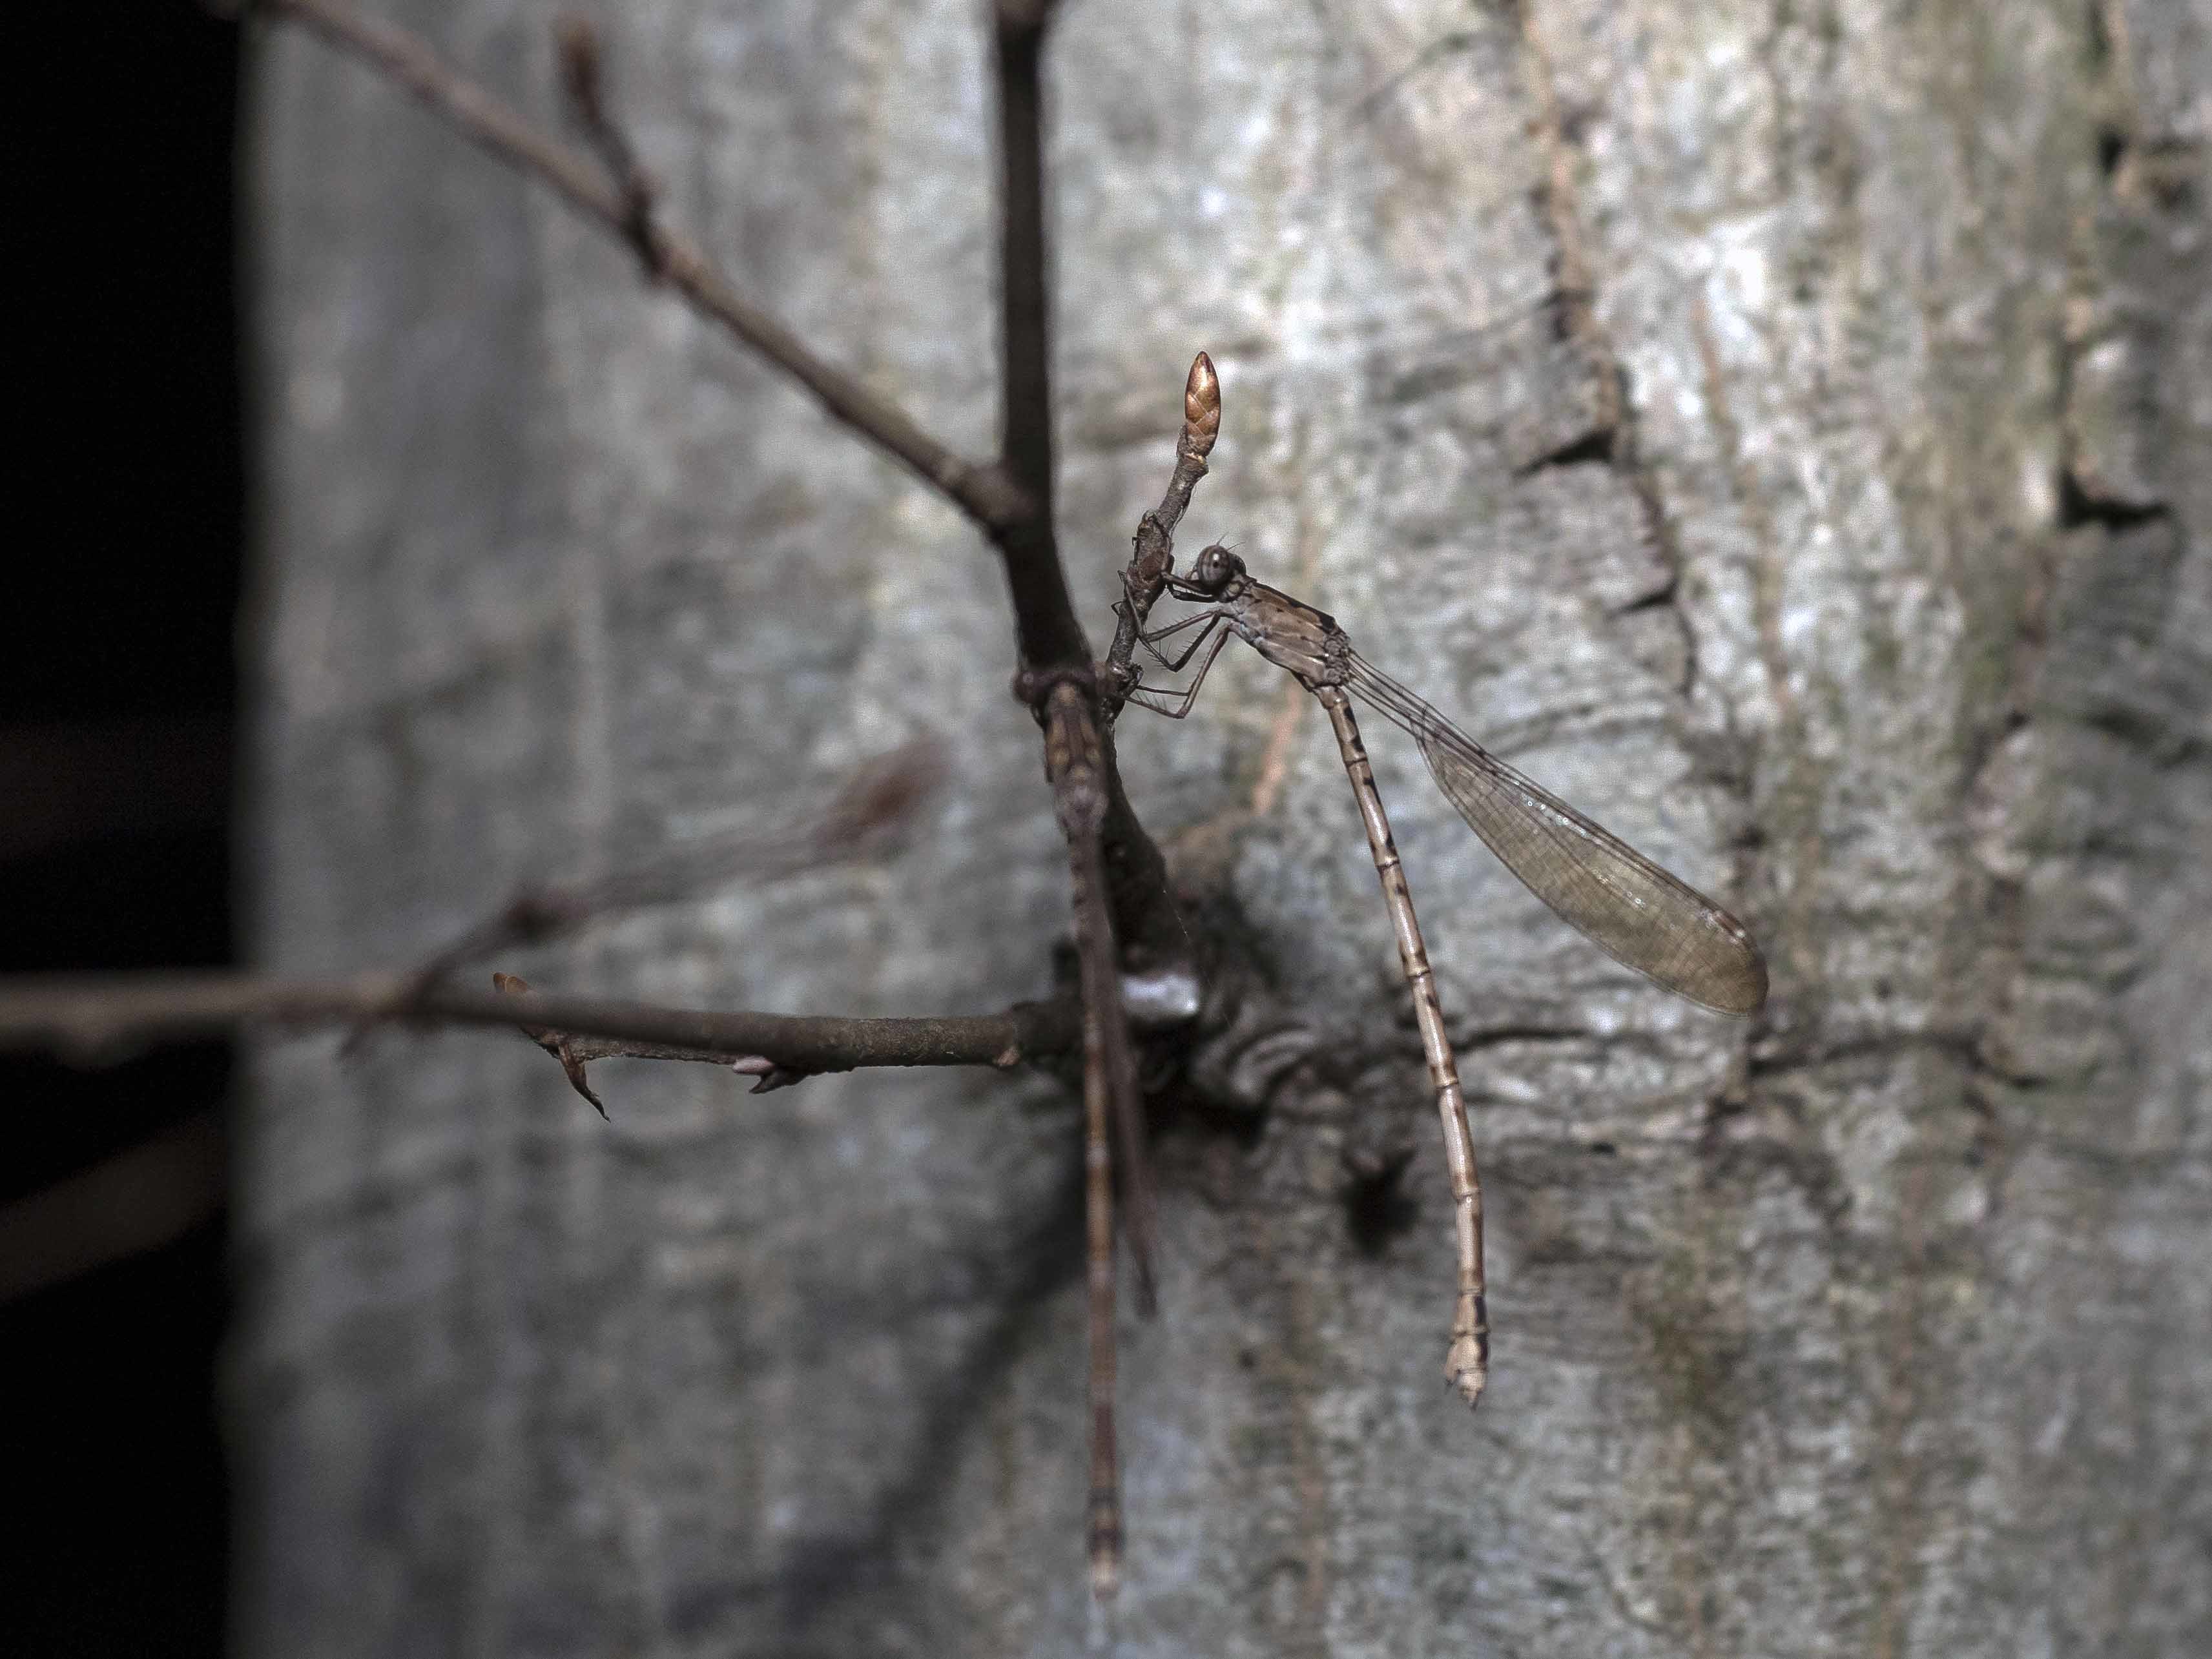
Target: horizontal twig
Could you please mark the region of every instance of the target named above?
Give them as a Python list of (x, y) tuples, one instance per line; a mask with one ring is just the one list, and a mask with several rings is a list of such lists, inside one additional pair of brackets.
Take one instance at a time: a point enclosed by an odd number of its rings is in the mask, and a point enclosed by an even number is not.
[(868, 1018), (692, 1010), (589, 996), (435, 986), (423, 992), (412, 974), (376, 974), (332, 981), (292, 980), (212, 971), (0, 978), (0, 1052), (46, 1051), (94, 1060), (119, 1058), (151, 1044), (223, 1036), (247, 1025), (353, 1025), (365, 1021), (417, 1025), (498, 1026), (689, 1051), (671, 1058), (760, 1059), (799, 1075), (884, 1066), (988, 1066), (1002, 1068), (1075, 1050), (1081, 1039), (1076, 1011), (1065, 1002), (1020, 1003), (999, 1014), (936, 1018)]

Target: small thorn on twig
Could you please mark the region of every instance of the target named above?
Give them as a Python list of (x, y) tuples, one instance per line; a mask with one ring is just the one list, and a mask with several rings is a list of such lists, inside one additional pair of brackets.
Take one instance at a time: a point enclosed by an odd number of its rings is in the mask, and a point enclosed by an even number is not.
[(794, 1085), (805, 1080), (809, 1073), (782, 1066), (763, 1056), (750, 1054), (729, 1061), (730, 1069), (738, 1074), (758, 1079), (749, 1093), (757, 1095)]
[(570, 1051), (565, 1039), (555, 1038), (544, 1044), (560, 1062), (566, 1076), (574, 1090), (592, 1104), (604, 1121), (611, 1121), (604, 1103), (589, 1085), (586, 1063)]
[[(589, 1085), (586, 1057), (578, 1052), (566, 1035), (523, 1024), (520, 1029), (560, 1064), (572, 1087), (592, 1105), (604, 1120), (611, 1121), (604, 1103)], [(495, 989), (505, 994), (524, 994), (532, 989), (530, 983), (518, 975), (495, 971), (491, 977)]]

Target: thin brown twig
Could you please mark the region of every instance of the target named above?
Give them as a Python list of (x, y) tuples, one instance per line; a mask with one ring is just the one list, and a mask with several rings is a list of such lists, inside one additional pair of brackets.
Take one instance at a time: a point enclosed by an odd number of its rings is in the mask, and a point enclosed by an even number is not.
[(1087, 1507), (1087, 1552), (1093, 1607), (1109, 1603), (1118, 1589), (1122, 1545), (1116, 1421), (1117, 1342), (1112, 1164), (1109, 1125), (1114, 1109), (1105, 1034), (1114, 1026), (1086, 1002), (1084, 1031), (1085, 1161), (1086, 1215), (1087, 1399), (1089, 1425), (1089, 1485)]
[(1097, 726), (1087, 687), (1070, 679), (1054, 687), (1046, 701), (1046, 762), (1063, 834), (1069, 847), (1078, 962), (1087, 1023), (1094, 1013), (1103, 1031), (1099, 1038), (1127, 1215), (1126, 1226), (1142, 1310), (1150, 1313), (1154, 1305), (1154, 1208), (1146, 1152), (1142, 1107), (1122, 1000), (1110, 916), (1103, 902), (1098, 827), (1104, 811)]
[[(1035, 602), (1065, 605), (1066, 586), (1052, 509), (1054, 495), (1042, 59), (1054, 0), (999, 0), (994, 9), (1001, 224), (1002, 465), (1027, 495), (1044, 507), (1033, 527), (1000, 543), (1018, 616)], [(1086, 726), (1074, 746), (1090, 759), (1085, 800), (1056, 802), (1062, 825), (1080, 820), (1094, 844), (1088, 852), (1071, 839), (1071, 858), (1091, 863), (1085, 890), (1103, 902), (1127, 997), (1115, 998), (1113, 1019), (1119, 1026), (1137, 1009), (1152, 1029), (1170, 1028), (1194, 1017), (1199, 1001), (1189, 943), (1169, 891), (1164, 860), (1139, 820), (1122, 785), (1112, 741), (1090, 689), (1093, 671), (1086, 641), (1079, 665), (1053, 664), (1025, 648), (1017, 690), (1050, 732), (1046, 702), (1062, 682), (1082, 684), (1085, 693), (1060, 716)], [(1121, 1066), (1134, 1075), (1125, 1031), (1112, 1037), (1116, 1121), (1121, 1124), (1132, 1214), (1130, 1234), (1140, 1268), (1140, 1288), (1149, 1296), (1150, 1194), (1137, 1152), (1133, 1085), (1122, 1085)], [(1075, 919), (1079, 939), (1090, 926), (1079, 911)], [(1058, 792), (1066, 776), (1048, 763)]]
[(1093, 1601), (1109, 1600), (1118, 1586), (1121, 1543), (1115, 1417), (1116, 1347), (1114, 1168), (1120, 1164), (1129, 1242), (1141, 1306), (1149, 1312), (1155, 1304), (1151, 1271), (1152, 1222), (1138, 1091), (1115, 969), (1113, 941), (1101, 886), (1097, 830), (1104, 804), (1098, 781), (1097, 733), (1088, 688), (1068, 680), (1054, 687), (1046, 699), (1046, 755), (1071, 858), (1073, 907), (1084, 1009), (1083, 1023), (1091, 1474), (1088, 1507), (1088, 1553)]
[[(696, 1010), (532, 990), (517, 993), (440, 985), (418, 996), (408, 974), (374, 974), (331, 981), (286, 980), (229, 971), (0, 977), (0, 1052), (46, 1051), (93, 1061), (118, 1058), (151, 1044), (226, 1035), (243, 1027), (344, 1025), (368, 1020), (404, 1024), (509, 1027), (623, 1044), (605, 1052), (734, 1061), (759, 1058), (793, 1074), (807, 1075), (883, 1066), (988, 1066), (1001, 1069), (1073, 1051), (1080, 1037), (1075, 1012), (1068, 1002), (1022, 1003), (994, 1015), (933, 1018), (867, 1018)], [(660, 1048), (685, 1050), (682, 1055), (659, 1055)]]
[(1142, 515), (1133, 542), (1133, 556), (1123, 574), (1124, 598), (1116, 606), (1118, 629), (1108, 656), (1103, 698), (1106, 720), (1111, 725), (1141, 676), (1132, 660), (1137, 640), (1173, 568), (1173, 535), (1198, 482), (1207, 474), (1206, 459), (1218, 434), (1221, 416), (1220, 383), (1209, 356), (1201, 350), (1194, 361), (1186, 380), (1183, 423), (1177, 439), (1175, 465), (1160, 505)]
[[(976, 464), (933, 437), (896, 407), (825, 361), (729, 284), (695, 241), (648, 215), (640, 238), (638, 196), (629, 183), (610, 182), (592, 160), (540, 131), (510, 106), (445, 64), (420, 37), (360, 14), (338, 0), (261, 0), (262, 13), (295, 21), (389, 78), (487, 152), (550, 185), (572, 208), (637, 246), (649, 273), (804, 386), (831, 416), (899, 460), (967, 514), (999, 550), (1012, 599), (1021, 665), (1046, 672), (1090, 671), (1089, 646), (1074, 611), (1045, 507), (1011, 468), (1022, 465), (1050, 489), (1048, 383), (1041, 371), (1026, 370), (1021, 392), (1009, 386), (1009, 426), (1020, 410), (1026, 433), (1044, 433), (1041, 451), (1022, 438), (999, 464)], [(1107, 800), (1102, 831), (1106, 890), (1127, 967), (1160, 981), (1164, 994), (1146, 999), (1171, 1011), (1191, 1004), (1188, 945), (1168, 890), (1164, 861), (1127, 799), (1109, 736), (1101, 746)], [(1036, 273), (1024, 313), (1042, 325), (1041, 106), (1032, 94), (1007, 152), (1033, 153), (1036, 200), (1013, 211), (1037, 228), (1026, 267)], [(1008, 366), (1045, 362), (1044, 340), (1009, 319)], [(1048, 4), (1007, 4), (1000, 21), (1039, 44)], [(1034, 81), (1035, 52), (1015, 58)]]
[[(595, 1108), (604, 1120), (609, 1116), (605, 1103), (589, 1084), (588, 1064), (599, 1059), (622, 1057), (717, 1064), (757, 1079), (750, 1092), (757, 1095), (803, 1082), (809, 1073), (793, 1070), (759, 1054), (733, 1058), (717, 1050), (660, 1042), (647, 1042), (582, 1036), (524, 1024), (518, 1028), (557, 1061), (574, 1090)], [(491, 977), (495, 989), (510, 996), (531, 993), (535, 988), (519, 976), (497, 971)]]
[[(1077, 876), (1075, 926), (1102, 1017), (1110, 1022), (1109, 1081), (1121, 1139), (1131, 1240), (1142, 1300), (1149, 1306), (1151, 1210), (1127, 1024), (1130, 1007), (1118, 991), (1108, 1000), (1097, 970), (1107, 966), (1126, 972), (1149, 1019), (1165, 1027), (1194, 1017), (1199, 1001), (1189, 943), (1169, 893), (1164, 860), (1134, 813), (1121, 780), (1115, 751), (1091, 688), (1092, 667), (1085, 639), (1078, 665), (1038, 655), (1022, 629), (1023, 670), (1016, 688), (1052, 735), (1047, 702), (1060, 684), (1080, 682), (1085, 689), (1056, 718), (1085, 729), (1072, 735), (1072, 747), (1088, 757), (1081, 800), (1066, 796), (1068, 775), (1048, 763), (1063, 827), (1081, 821), (1082, 831), (1067, 830)], [(1039, 510), (1032, 522), (999, 541), (1017, 617), (1069, 608), (1064, 568), (1056, 540), (1042, 63), (1054, 0), (998, 0), (994, 8), (998, 152), (1000, 160), (1002, 396), (1001, 465)], [(1085, 916), (1086, 896), (1100, 915)]]
[[(998, 143), (1000, 167), (1000, 280), (1002, 386), (1001, 461), (1017, 484), (1036, 503), (1043, 536), (1053, 536), (1054, 453), (1049, 363), (1048, 268), (1043, 192), (1042, 53), (1050, 5), (1001, 0), (995, 9)], [(1057, 552), (1048, 539), (1038, 550), (1057, 560)]]
[(625, 207), (624, 233), (650, 279), (659, 281), (665, 270), (665, 254), (653, 215), (659, 192), (658, 184), (641, 164), (627, 136), (612, 117), (605, 86), (604, 55), (596, 28), (585, 18), (569, 14), (556, 20), (554, 29), (562, 81), (571, 104), (599, 158), (621, 190)]
[[(333, 0), (276, 0), (273, 6), (375, 63), (484, 146), (550, 180), (573, 204), (629, 240), (649, 276), (664, 281), (808, 386), (831, 414), (876, 441), (963, 507), (999, 548), (1012, 602), (1022, 670), (1016, 684), (1047, 728), (1048, 768), (1070, 852), (1083, 995), (1092, 1244), (1093, 1586), (1099, 1601), (1109, 1596), (1119, 1571), (1119, 1498), (1113, 1428), (1113, 1222), (1107, 1121), (1118, 1132), (1130, 1240), (1140, 1292), (1150, 1302), (1152, 1222), (1139, 1099), (1115, 941), (1119, 920), (1143, 975), (1152, 1012), (1188, 1018), (1198, 1005), (1188, 944), (1168, 894), (1164, 860), (1135, 817), (1119, 777), (1085, 638), (1074, 614), (1054, 535), (1040, 64), (1049, 0), (1000, 0), (996, 9), (1002, 173), (1005, 414), (1000, 461), (988, 470), (966, 462), (826, 364), (728, 287), (695, 245), (654, 222), (653, 185), (606, 108), (597, 40), (584, 25), (568, 25), (562, 37), (564, 80), (613, 185), (497, 100), (445, 68), (420, 40), (360, 18)], [(1189, 377), (1184, 438), (1167, 500), (1139, 533), (1139, 565), (1157, 571), (1148, 588), (1132, 585), (1125, 626), (1133, 637), (1172, 562), (1166, 545), (1219, 423), (1211, 365), (1202, 356)], [(501, 993), (528, 1006), (520, 1023), (558, 1059), (576, 1088), (594, 1102), (584, 1066), (604, 1046), (583, 1041), (590, 1028), (504, 975)], [(679, 1021), (599, 1034), (653, 1045), (656, 1058), (699, 1059), (703, 1027)], [(823, 1059), (750, 1042), (775, 1083), (783, 1073), (825, 1069)], [(441, 1012), (453, 993), (416, 978), (410, 1013)], [(511, 909), (507, 925), (545, 919)], [(1116, 641), (1125, 666), (1131, 641)]]
[(1054, 466), (1043, 183), (1042, 56), (1052, 7), (1046, 0), (1000, 0), (994, 9), (996, 80), (995, 112), (1000, 175), (1001, 468), (1036, 510), (998, 540), (1017, 617), (1064, 622), (1070, 632), (1061, 648), (1043, 651), (1030, 637), (1042, 628), (1025, 622), (1022, 626), (1022, 665), (1047, 672), (1091, 665), (1090, 647), (1075, 618), (1057, 545), (1054, 510)]
[(542, 944), (593, 921), (691, 897), (718, 883), (740, 878), (759, 882), (872, 855), (894, 840), (942, 785), (948, 768), (944, 744), (927, 732), (860, 764), (819, 811), (796, 812), (780, 829), (708, 838), (646, 866), (586, 882), (523, 886), (496, 911), (470, 927), (414, 969), (415, 982), (425, 989), (459, 969), (501, 951)]
[[(1115, 1420), (1116, 1352), (1114, 1170), (1119, 1165), (1124, 1220), (1141, 1310), (1154, 1309), (1154, 1221), (1142, 1112), (1115, 944), (1116, 894), (1110, 890), (1101, 835), (1118, 805), (1117, 842), (1133, 838), (1151, 848), (1110, 775), (1086, 644), (1083, 673), (1028, 674), (1016, 686), (1044, 725), (1046, 767), (1070, 857), (1073, 913), (1084, 1010), (1090, 1437), (1089, 1562), (1094, 1608), (1110, 1601), (1118, 1583), (1121, 1547)], [(1024, 573), (1064, 585), (1051, 511), (1054, 466), (1043, 179), (1042, 57), (1049, 0), (1000, 0), (994, 9), (1000, 167), (1004, 465), (1043, 511), (1029, 538), (1004, 546), (1018, 609)], [(1157, 929), (1164, 872), (1148, 891), (1124, 884), (1119, 907)]]
[(1099, 746), (1105, 802), (1101, 836), (1105, 885), (1121, 949), (1125, 1000), (1141, 1029), (1170, 1030), (1187, 1023), (1199, 1012), (1200, 988), (1191, 943), (1170, 898), (1165, 860), (1137, 821), (1118, 770), (1115, 719), (1140, 676), (1131, 659), (1137, 636), (1173, 567), (1172, 538), (1218, 434), (1221, 411), (1218, 380), (1209, 356), (1200, 351), (1188, 372), (1175, 465), (1161, 504), (1140, 519), (1131, 562), (1125, 569), (1116, 635), (1099, 678)]
[(1119, 775), (1114, 722), (1140, 674), (1131, 659), (1138, 635), (1173, 568), (1172, 538), (1218, 434), (1221, 415), (1219, 380), (1206, 353), (1195, 356), (1186, 380), (1183, 415), (1170, 478), (1159, 506), (1142, 515), (1130, 563), (1125, 569), (1116, 634), (1101, 674), (1099, 738), (1106, 805), (1102, 836), (1106, 886), (1121, 950), (1125, 999), (1141, 1028), (1169, 1030), (1188, 1023), (1199, 1012), (1200, 986), (1190, 941), (1168, 894), (1166, 860), (1137, 823)]
[[(1114, 1166), (1119, 1163), (1126, 1228), (1141, 1310), (1154, 1308), (1152, 1200), (1139, 1097), (1115, 941), (1117, 910), (1127, 914), (1149, 938), (1166, 932), (1161, 912), (1174, 921), (1172, 942), (1182, 944), (1180, 922), (1167, 902), (1164, 866), (1147, 887), (1127, 881), (1132, 843), (1158, 865), (1158, 855), (1130, 811), (1107, 748), (1086, 641), (1079, 673), (1026, 656), (1016, 687), (1044, 726), (1046, 767), (1070, 857), (1072, 904), (1083, 1006), (1091, 1471), (1088, 1546), (1093, 1609), (1109, 1605), (1119, 1582), (1121, 1542), (1115, 1407), (1116, 1354)], [(999, 0), (994, 8), (1001, 225), (1002, 465), (1041, 510), (1028, 531), (1000, 543), (1018, 614), (1030, 598), (1024, 589), (1045, 582), (1064, 595), (1066, 580), (1055, 538), (1041, 61), (1052, 0)], [(1109, 883), (1103, 834), (1111, 816), (1125, 879), (1118, 890)]]
[[(773, 362), (811, 392), (830, 415), (896, 459), (956, 505), (994, 539), (1035, 518), (1036, 507), (1000, 466), (973, 463), (926, 432), (905, 413), (817, 355), (787, 329), (732, 288), (698, 245), (681, 232), (664, 226), (656, 230), (659, 276), (697, 310)], [(481, 148), (548, 184), (574, 209), (628, 240), (634, 206), (620, 184), (608, 181), (594, 161), (534, 127), (508, 104), (443, 63), (426, 41), (398, 27), (365, 16), (337, 0), (260, 0), (263, 15), (296, 21), (335, 46), (383, 73)], [(1059, 659), (1079, 660), (1082, 653), (1060, 642)]]

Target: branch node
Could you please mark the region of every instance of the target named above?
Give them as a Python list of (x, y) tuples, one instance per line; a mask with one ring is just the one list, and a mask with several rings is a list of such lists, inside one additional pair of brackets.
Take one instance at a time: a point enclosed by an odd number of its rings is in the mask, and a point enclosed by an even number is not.
[(730, 1069), (738, 1074), (756, 1079), (755, 1085), (748, 1092), (756, 1096), (802, 1083), (811, 1073), (782, 1066), (763, 1056), (755, 1055), (741, 1057), (730, 1062)]
[(621, 233), (636, 253), (649, 281), (658, 284), (667, 277), (671, 252), (653, 219), (659, 187), (611, 113), (605, 87), (605, 54), (597, 30), (588, 20), (572, 14), (556, 19), (554, 30), (562, 83), (579, 120), (621, 194)]
[(1050, 681), (1039, 714), (1045, 728), (1045, 768), (1054, 793), (1057, 815), (1067, 838), (1096, 837), (1105, 812), (1102, 746), (1094, 714), (1094, 683), (1088, 671), (1029, 677)]
[[(1038, 669), (1025, 665), (1016, 672), (1011, 685), (1012, 697), (1030, 708), (1041, 725), (1046, 725), (1054, 696), (1063, 687), (1073, 689), (1087, 701), (1095, 694), (1097, 681), (1095, 671), (1087, 665), (1060, 665)], [(1052, 763), (1048, 755), (1048, 774)]]

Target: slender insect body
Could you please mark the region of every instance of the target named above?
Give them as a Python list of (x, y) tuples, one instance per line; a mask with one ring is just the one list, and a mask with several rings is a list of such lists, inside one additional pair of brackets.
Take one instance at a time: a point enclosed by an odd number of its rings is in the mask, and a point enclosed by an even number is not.
[(1471, 1407), (1478, 1403), (1488, 1374), (1488, 1333), (1480, 1178), (1464, 1100), (1431, 969), (1400, 858), (1348, 696), (1340, 685), (1315, 688), (1331, 720), (1350, 779), (1396, 937), (1402, 969), (1407, 977), (1440, 1121), (1454, 1200), (1454, 1231), (1458, 1284), (1445, 1366), (1447, 1378)]
[[(1298, 679), (1328, 710), (1394, 924), (1436, 1097), (1453, 1187), (1459, 1285), (1446, 1372), (1471, 1405), (1479, 1398), (1486, 1373), (1488, 1340), (1480, 1182), (1460, 1083), (1410, 892), (1351, 707), (1355, 693), (1414, 738), (1436, 782), (1473, 830), (1540, 899), (1602, 950), (1665, 988), (1719, 1012), (1748, 1015), (1765, 1001), (1767, 969), (1747, 931), (1721, 908), (1462, 733), (1435, 708), (1354, 652), (1345, 632), (1328, 614), (1249, 577), (1238, 556), (1218, 544), (1203, 550), (1188, 577), (1167, 577), (1167, 591), (1210, 608), (1139, 637), (1171, 672), (1203, 653), (1191, 682), (1178, 694), (1138, 684), (1128, 700), (1175, 719), (1187, 715), (1212, 664), (1232, 633)], [(1162, 642), (1197, 629), (1176, 658), (1161, 652)]]

